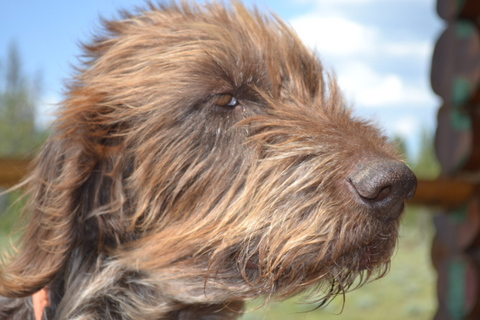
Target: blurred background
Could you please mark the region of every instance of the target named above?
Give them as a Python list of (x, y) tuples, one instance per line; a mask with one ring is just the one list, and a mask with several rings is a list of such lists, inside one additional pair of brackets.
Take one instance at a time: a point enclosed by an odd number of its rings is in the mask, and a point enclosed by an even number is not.
[[(318, 53), (328, 71), (335, 74), (348, 102), (354, 109), (357, 116), (368, 119), (379, 125), (405, 155), (405, 159), (421, 180), (432, 181), (440, 175), (448, 178), (457, 173), (460, 161), (473, 152), (473, 136), (471, 126), (466, 125), (465, 134), (445, 144), (454, 150), (455, 160), (446, 159), (448, 170), (438, 162), (434, 146), (438, 109), (444, 102), (433, 92), (430, 77), (434, 48), (441, 34), (463, 14), (465, 4), (479, 1), (439, 0), (444, 7), (442, 19), (437, 13), (437, 0), (271, 0), (255, 1), (247, 0), (248, 5), (254, 4), (262, 11), (272, 10), (295, 29), (304, 42)], [(27, 161), (48, 135), (48, 126), (52, 119), (56, 104), (62, 100), (63, 83), (70, 77), (81, 53), (78, 43), (87, 43), (100, 27), (100, 16), (109, 19), (118, 17), (118, 10), (144, 6), (140, 0), (89, 0), (75, 1), (53, 0), (46, 1), (26, 0), (16, 1), (0, 0), (0, 188), (6, 189), (22, 174)], [(446, 218), (436, 220), (437, 231), (433, 222), (434, 216), (451, 217), (437, 207), (410, 204), (404, 217), (398, 249), (394, 257), (390, 273), (384, 278), (337, 299), (324, 308), (316, 309), (315, 305), (303, 303), (301, 299), (293, 299), (283, 303), (273, 303), (265, 308), (257, 308), (263, 301), (255, 301), (248, 306), (251, 311), (241, 319), (357, 319), (467, 319), (476, 307), (476, 286), (465, 295), (465, 286), (457, 285), (458, 292), (450, 288), (452, 283), (466, 283), (476, 277), (476, 269), (466, 275), (472, 264), (456, 259), (448, 260), (447, 246), (433, 239), (440, 226), (452, 229), (452, 222)], [(18, 194), (14, 192), (0, 197), (0, 250), (9, 247), (10, 234), (20, 204), (14, 204)], [(457, 267), (457, 273), (443, 270), (439, 265), (446, 261)], [(437, 271), (448, 280), (444, 286), (437, 286)], [(459, 249), (455, 246), (453, 255), (467, 250), (473, 242), (469, 237), (468, 244)], [(467, 209), (456, 210), (464, 224)], [(445, 121), (453, 117), (446, 110)], [(459, 144), (466, 146), (459, 151), (455, 148)], [(446, 193), (454, 187), (446, 184)], [(443, 89), (437, 89), (436, 93), (442, 96)], [(438, 243), (434, 246), (432, 263), (432, 243)], [(442, 151), (448, 155), (450, 148)]]

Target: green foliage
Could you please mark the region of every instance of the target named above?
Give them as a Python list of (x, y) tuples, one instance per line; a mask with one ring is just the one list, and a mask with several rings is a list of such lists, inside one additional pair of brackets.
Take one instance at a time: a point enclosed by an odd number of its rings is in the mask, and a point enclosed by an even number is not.
[(434, 135), (427, 130), (423, 129), (420, 136), (420, 143), (419, 152), (417, 156), (411, 163), (411, 167), (412, 169), (419, 179), (435, 179), (439, 175), (440, 171), (440, 165), (436, 157), (434, 146)]
[(398, 136), (394, 136), (391, 141), (396, 147), (400, 154), (406, 159), (407, 157), (407, 146), (406, 142), (402, 137), (397, 135)]
[(6, 235), (10, 233), (13, 229), (14, 225), (16, 225), (16, 220), (18, 216), (21, 209), (25, 203), (25, 199), (22, 199), (20, 191), (12, 191), (9, 195), (6, 200), (6, 206), (7, 208), (4, 213), (0, 212), (0, 235), (4, 234)]
[(30, 81), (22, 72), (20, 57), (15, 45), (12, 44), (9, 49), (6, 63), (0, 64), (0, 138), (0, 156), (17, 157), (32, 153), (41, 143), (45, 138), (45, 134), (39, 131), (35, 124), (35, 116), (36, 106), (39, 99), (40, 81), (38, 77), (35, 81)]
[(418, 144), (419, 142), (418, 154), (412, 155), (409, 151), (405, 139), (400, 136), (395, 136), (390, 140), (397, 148), (397, 149), (403, 156), (412, 170), (419, 179), (434, 179), (440, 174), (440, 166), (435, 154), (434, 143), (434, 134), (425, 128), (423, 128), (420, 134)]
[[(45, 140), (47, 133), (38, 129), (35, 124), (35, 116), (37, 104), (39, 100), (40, 80), (38, 77), (33, 80), (23, 74), (20, 58), (16, 47), (13, 43), (8, 50), (6, 61), (0, 61), (0, 157), (22, 158), (31, 157), (39, 145)], [(19, 192), (11, 192), (7, 194), (1, 194), (5, 190), (0, 186), (0, 250), (8, 246), (10, 242), (8, 238), (13, 228), (17, 223), (22, 202), (17, 200), (19, 196)]]

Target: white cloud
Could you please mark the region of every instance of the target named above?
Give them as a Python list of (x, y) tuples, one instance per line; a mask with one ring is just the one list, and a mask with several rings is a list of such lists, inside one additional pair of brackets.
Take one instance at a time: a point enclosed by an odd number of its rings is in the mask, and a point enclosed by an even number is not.
[(316, 11), (295, 18), (290, 21), (291, 25), (306, 44), (323, 56), (330, 57), (343, 57), (347, 56), (351, 57), (380, 55), (424, 57), (430, 54), (431, 50), (431, 43), (427, 41), (420, 42), (406, 41), (398, 42), (382, 37), (380, 29), (363, 25), (338, 14), (331, 15), (327, 15), (323, 12)]
[(52, 94), (48, 96), (41, 97), (37, 105), (36, 114), (37, 112), (36, 121), (36, 125), (39, 127), (44, 128), (48, 127), (55, 118), (55, 113), (58, 109), (57, 106), (61, 99), (58, 95)]
[[(402, 58), (407, 58), (413, 63), (414, 61), (421, 62), (427, 61), (432, 49), (432, 44), (427, 41), (394, 41), (386, 37), (381, 31), (380, 27), (367, 26), (350, 19), (340, 11), (336, 10), (340, 5), (336, 2), (327, 10), (323, 11), (320, 4), (313, 12), (293, 18), (290, 22), (302, 40), (309, 46), (318, 52), (328, 70), (333, 69), (348, 101), (364, 107), (379, 107), (386, 108), (417, 105), (421, 106), (434, 103), (433, 96), (428, 84), (420, 78), (421, 73), (410, 75), (408, 81), (405, 74), (395, 74), (395, 68), (381, 68), (374, 63), (381, 60), (384, 62), (390, 60), (391, 67)], [(342, 0), (342, 4), (347, 1), (356, 3), (369, 0)], [(377, 70), (387, 70), (382, 73)]]
[(433, 98), (427, 87), (419, 87), (408, 83), (398, 75), (394, 74), (383, 74), (375, 72), (369, 65), (361, 62), (352, 62), (339, 67), (338, 80), (340, 86), (344, 92), (347, 99), (355, 104), (367, 107), (391, 107), (418, 105), (431, 105), (433, 102)]
[(431, 54), (432, 48), (432, 44), (426, 41), (424, 42), (386, 42), (381, 49), (382, 49), (382, 53), (394, 56), (410, 56), (425, 57)]
[(408, 137), (412, 135), (412, 133), (415, 133), (420, 126), (419, 119), (413, 116), (408, 115), (401, 118), (396, 121), (395, 122), (393, 126), (393, 130), (392, 130), (394, 133), (403, 137)]
[(376, 41), (377, 36), (375, 30), (362, 25), (342, 17), (325, 17), (318, 13), (310, 13), (291, 20), (291, 24), (298, 34), (307, 45), (316, 50), (322, 55), (341, 55), (346, 56), (371, 53)]

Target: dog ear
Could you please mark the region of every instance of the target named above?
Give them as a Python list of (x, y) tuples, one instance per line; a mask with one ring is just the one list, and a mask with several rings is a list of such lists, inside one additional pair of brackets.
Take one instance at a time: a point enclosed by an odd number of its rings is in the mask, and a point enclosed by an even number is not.
[[(0, 272), (0, 295), (8, 297), (21, 297), (29, 295), (48, 285), (56, 275), (63, 271), (71, 254), (81, 255), (83, 260), (96, 258), (106, 241), (114, 247), (118, 233), (123, 197), (123, 189), (117, 182), (122, 180), (122, 173), (117, 171), (120, 159), (118, 150), (121, 144), (118, 140), (105, 138), (108, 134), (104, 132), (99, 134), (100, 127), (91, 129), (92, 125), (83, 116), (85, 109), (72, 114), (62, 113), (56, 125), (55, 134), (49, 138), (33, 165), (33, 170), (24, 184), (27, 188), (27, 202), (25, 206), (22, 219), (25, 224), (24, 231), (18, 243), (18, 252), (14, 258), (6, 262)], [(102, 229), (113, 230), (114, 234), (99, 234)], [(103, 130), (111, 131), (114, 129), (104, 126)]]
[(8, 262), (0, 272), (0, 295), (11, 297), (21, 297), (29, 295), (43, 288), (63, 266), (66, 259), (71, 250), (74, 238), (74, 229), (77, 209), (70, 200), (72, 191), (85, 178), (85, 174), (75, 169), (82, 167), (78, 164), (81, 160), (74, 150), (65, 151), (63, 140), (56, 137), (51, 137), (35, 161), (30, 175), (24, 183), (27, 187), (27, 203), (24, 208), (22, 219), (25, 224), (24, 230), (18, 244), (18, 254)]

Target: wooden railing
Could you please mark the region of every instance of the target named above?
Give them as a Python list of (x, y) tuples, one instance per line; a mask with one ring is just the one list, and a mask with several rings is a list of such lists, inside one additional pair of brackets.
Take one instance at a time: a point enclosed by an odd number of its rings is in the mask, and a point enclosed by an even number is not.
[[(474, 193), (476, 189), (476, 185), (472, 183), (456, 180), (439, 179), (435, 180), (419, 180), (415, 197), (408, 203), (432, 206), (437, 206), (447, 208), (454, 207), (466, 202)], [(20, 181), (28, 172), (29, 160), (22, 159), (0, 158), (0, 187), (9, 187), (14, 185)]]
[(434, 180), (418, 180), (417, 189), (414, 198), (407, 202), (414, 204), (447, 208), (452, 208), (460, 205), (464, 203), (473, 196), (476, 189), (476, 185), (465, 181), (446, 179), (438, 179)]
[(0, 187), (10, 187), (14, 185), (20, 181), (28, 172), (28, 168), (30, 161), (26, 159), (1, 158), (0, 158)]

